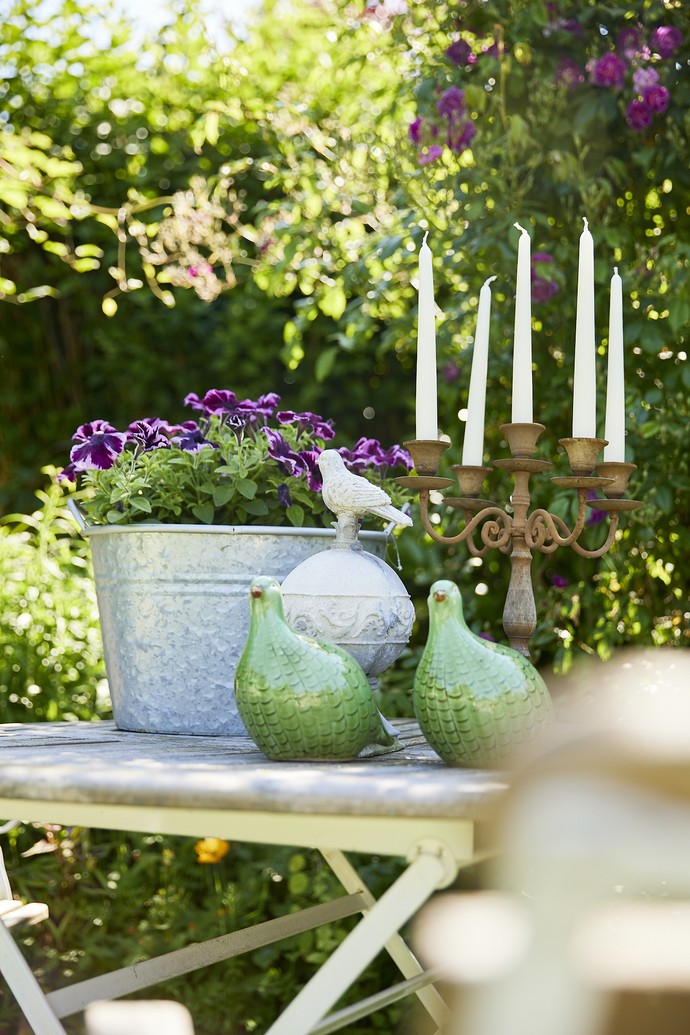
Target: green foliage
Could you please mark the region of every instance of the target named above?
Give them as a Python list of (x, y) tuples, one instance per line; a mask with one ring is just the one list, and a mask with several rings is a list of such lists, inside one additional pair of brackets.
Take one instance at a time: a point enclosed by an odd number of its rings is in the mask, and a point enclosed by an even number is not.
[(37, 493), (42, 506), (31, 515), (10, 515), (0, 525), (0, 718), (2, 722), (60, 719), (87, 719), (110, 714), (94, 590), (86, 543), (75, 537), (74, 523), (64, 506), (60, 489), (54, 485)]
[[(230, 844), (228, 853), (215, 862), (201, 863), (203, 856), (194, 839), (36, 825), (11, 830), (3, 846), (15, 890), (28, 900), (50, 902), (50, 920), (19, 936), (26, 957), (44, 988), (59, 987), (164, 953), (308, 907), (342, 893), (340, 885), (317, 852), (287, 847)], [(140, 995), (182, 1000), (192, 1011), (196, 1035), (243, 1035), (265, 1031), (308, 979), (338, 945), (355, 922), (354, 918), (323, 926), (149, 989)], [(361, 978), (343, 1001), (351, 1002), (380, 990), (381, 982), (395, 983), (400, 974), (385, 954)], [(362, 878), (378, 896), (401, 869), (394, 861), (364, 858), (355, 861)], [(396, 1031), (405, 1007), (398, 1004), (375, 1014), (355, 1030), (372, 1033)], [(0, 1002), (0, 1031), (14, 1031), (18, 1022), (17, 1008), (6, 995)], [(80, 1017), (64, 1020), (69, 1035), (82, 1035), (84, 1028)]]

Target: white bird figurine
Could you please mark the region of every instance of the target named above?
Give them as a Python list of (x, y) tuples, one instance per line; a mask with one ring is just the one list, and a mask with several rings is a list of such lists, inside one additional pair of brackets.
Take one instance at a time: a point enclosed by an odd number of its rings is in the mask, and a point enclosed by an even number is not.
[(348, 471), (339, 452), (333, 449), (323, 450), (317, 460), (323, 479), (322, 495), (326, 505), (337, 517), (358, 519), (368, 513), (376, 515), (387, 521), (393, 521), (397, 524), (408, 526), (413, 524), (412, 519), (406, 514), (391, 505), (391, 500), (386, 492), (363, 477)]

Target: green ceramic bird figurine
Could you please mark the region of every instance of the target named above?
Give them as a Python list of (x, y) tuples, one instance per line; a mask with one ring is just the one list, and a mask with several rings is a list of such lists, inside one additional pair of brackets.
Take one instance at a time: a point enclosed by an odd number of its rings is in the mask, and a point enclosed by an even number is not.
[(521, 654), (509, 647), (487, 641), (471, 632), (464, 619), (461, 594), (455, 583), (441, 579), (432, 585), (429, 597), (429, 636), (414, 679), (414, 708), (421, 730), (432, 747), (449, 766), (503, 768), (521, 748), (541, 734), (553, 720), (553, 707), (546, 685), (532, 664)]
[(235, 674), (235, 692), (238, 711), (249, 733), (262, 752), (271, 760), (343, 760), (355, 758), (362, 754), (379, 754), (401, 749), (394, 729), (378, 711), (371, 687), (362, 668), (351, 655), (336, 645), (325, 644), (292, 630), (285, 621), (281, 588), (276, 579), (262, 576), (253, 580), (250, 587), (250, 630)]

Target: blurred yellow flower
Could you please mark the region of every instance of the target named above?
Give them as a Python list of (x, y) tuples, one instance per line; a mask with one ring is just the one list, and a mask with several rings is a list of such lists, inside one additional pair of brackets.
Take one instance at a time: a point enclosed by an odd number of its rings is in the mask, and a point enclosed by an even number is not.
[(211, 837), (207, 837), (195, 843), (195, 849), (197, 856), (197, 862), (204, 864), (215, 863), (219, 861), (229, 852), (230, 844), (226, 841), (222, 839)]

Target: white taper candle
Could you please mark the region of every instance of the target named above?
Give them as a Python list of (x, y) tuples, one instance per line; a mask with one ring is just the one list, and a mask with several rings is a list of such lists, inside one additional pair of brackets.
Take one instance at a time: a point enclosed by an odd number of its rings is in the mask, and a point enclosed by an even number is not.
[(427, 243), (428, 231), (424, 237), (419, 253), (418, 308), (417, 360), (416, 379), (416, 439), (421, 440), (438, 440), (436, 343), (435, 332), (435, 308), (433, 276), (432, 253)]
[(594, 246), (587, 219), (583, 217), (584, 229), (580, 237), (579, 250), (574, 371), (573, 410), (572, 436), (596, 438), (596, 356), (595, 333), (594, 266)]
[(532, 364), (531, 303), (531, 242), (528, 232), (516, 222), (515, 227), (521, 231), (518, 247), (514, 331), (512, 392), (512, 423), (533, 423)]
[(462, 465), (482, 466), (483, 460), (485, 414), (490, 319), (492, 298), (490, 284), (497, 278), (493, 276), (486, 280), (480, 291), (478, 311), (470, 378), (467, 419), (463, 444)]
[(624, 349), (622, 281), (618, 271), (618, 267), (614, 267), (614, 272), (611, 278), (610, 289), (608, 359), (605, 428), (605, 437), (608, 441), (603, 454), (604, 461), (625, 462), (625, 396), (624, 373)]

